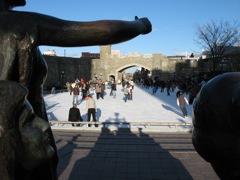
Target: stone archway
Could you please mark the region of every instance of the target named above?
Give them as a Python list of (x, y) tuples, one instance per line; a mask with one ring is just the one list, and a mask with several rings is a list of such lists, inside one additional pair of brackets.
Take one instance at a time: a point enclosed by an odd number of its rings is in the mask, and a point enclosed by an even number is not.
[(115, 70), (116, 78), (116, 80), (121, 80), (122, 82), (122, 75), (121, 74), (123, 73), (120, 73), (126, 69), (136, 66), (138, 66), (142, 68), (146, 69), (150, 71), (150, 75), (152, 73), (152, 69), (151, 68), (141, 64), (135, 63), (129, 63), (131, 64), (127, 64), (123, 66), (119, 67)]

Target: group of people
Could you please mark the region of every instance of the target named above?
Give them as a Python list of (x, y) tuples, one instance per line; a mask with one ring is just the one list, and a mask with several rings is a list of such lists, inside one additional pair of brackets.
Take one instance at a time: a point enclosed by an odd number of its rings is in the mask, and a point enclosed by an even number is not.
[[(181, 108), (183, 115), (183, 117), (187, 117), (186, 105), (191, 105), (201, 88), (206, 82), (205, 77), (203, 77), (193, 76), (193, 77), (182, 80), (174, 80), (170, 79), (165, 81), (164, 80), (160, 80), (158, 77), (152, 78), (139, 79), (135, 79), (135, 83), (139, 85), (140, 87), (145, 88), (147, 89), (152, 88), (152, 93), (154, 96), (157, 92), (159, 88), (161, 93), (162, 93), (166, 90), (168, 96), (170, 96), (170, 92), (171, 93), (177, 92), (176, 97), (177, 95), (177, 105)], [(188, 98), (184, 96), (188, 94)]]
[(113, 96), (113, 99), (117, 99), (116, 98), (117, 85), (114, 79), (112, 79), (108, 81), (106, 80), (105, 82), (101, 80), (97, 81), (97, 83), (95, 83), (95, 87), (96, 97), (97, 100), (100, 98), (104, 99), (105, 92), (106, 88), (111, 89), (110, 94), (108, 95)]
[[(77, 106), (79, 105), (79, 101), (78, 97), (81, 91), (82, 93), (82, 100), (86, 100), (86, 108), (87, 112), (86, 113), (88, 117), (86, 121), (90, 122), (92, 116), (93, 121), (97, 123), (96, 116), (97, 111), (96, 104), (96, 103), (94, 99), (90, 93), (90, 86), (85, 86), (91, 84), (88, 82), (84, 82), (83, 78), (78, 83), (77, 79), (74, 84), (73, 82), (69, 88), (70, 93), (73, 97), (73, 101), (72, 102), (73, 106), (69, 109), (69, 112), (68, 121), (72, 122), (83, 122), (79, 108)], [(114, 98), (112, 99), (116, 99), (117, 83), (113, 80), (112, 80), (107, 83), (101, 80), (99, 80), (94, 83), (94, 87), (97, 101), (100, 98), (104, 99), (105, 91), (106, 87), (110, 89), (111, 89), (110, 94), (108, 94)], [(127, 102), (127, 100), (133, 100), (133, 95), (132, 97), (134, 87), (134, 83), (131, 79), (131, 81), (126, 81), (125, 80), (124, 85), (122, 90), (124, 94), (124, 101)], [(72, 126), (81, 126), (81, 123), (76, 123), (78, 124), (72, 124)], [(99, 125), (95, 124), (95, 128)], [(90, 124), (88, 124), (88, 127), (90, 127)], [(87, 91), (83, 91), (83, 89), (85, 90)], [(71, 86), (74, 85), (74, 87)]]
[[(92, 96), (89, 94), (88, 94), (85, 99), (86, 101), (86, 108), (87, 112), (86, 113), (88, 118), (87, 119), (88, 122), (90, 122), (92, 116), (93, 121), (96, 122), (97, 122), (96, 117), (97, 110), (96, 105), (96, 103)], [(69, 111), (68, 121), (73, 122), (83, 122), (83, 118), (81, 117), (81, 113), (76, 103), (73, 103), (73, 107), (70, 108)], [(72, 126), (81, 126), (81, 124), (72, 124)], [(97, 123), (96, 125), (95, 123), (95, 127), (98, 127)], [(88, 124), (88, 128), (89, 127), (92, 125)]]
[[(76, 80), (74, 84), (73, 82), (71, 86), (74, 85), (74, 87), (70, 89), (69, 87), (70, 95), (73, 95), (73, 106), (69, 111), (69, 116), (68, 120), (71, 121), (75, 122), (79, 121), (83, 121), (80, 111), (76, 106), (80, 104), (79, 103), (78, 97), (80, 93), (81, 90), (82, 94), (82, 100), (86, 100), (86, 106), (88, 118), (88, 123), (90, 120), (92, 116), (94, 122), (96, 122), (96, 115), (97, 111), (96, 107), (96, 103), (92, 96), (91, 94), (90, 96), (90, 83), (86, 82), (82, 79), (80, 81)], [(176, 87), (180, 87), (180, 85), (175, 83), (171, 81), (167, 81), (168, 86), (161, 86), (161, 81), (154, 79), (151, 85), (147, 86), (145, 85), (141, 86), (147, 88), (152, 87), (152, 94), (154, 95), (157, 91), (159, 87), (161, 88), (161, 92), (163, 92), (165, 87), (167, 90), (167, 95), (170, 95), (170, 91), (174, 92), (176, 88), (177, 88), (176, 98), (177, 96), (177, 104), (180, 108), (185, 119), (188, 115), (188, 111), (187, 113), (186, 105), (190, 105), (189, 100), (185, 97), (184, 93), (185, 93), (181, 88), (181, 90)], [(117, 85), (115, 81), (113, 80), (107, 81), (103, 81), (100, 79), (91, 84), (92, 86), (93, 84), (93, 89), (91, 90), (95, 90), (96, 98), (97, 100), (101, 98), (104, 99), (105, 93), (105, 89), (107, 88), (111, 89), (110, 94), (108, 95), (113, 96), (113, 99), (116, 99)], [(123, 81), (122, 83), (123, 99), (125, 103), (130, 100), (133, 100), (133, 97), (134, 81), (132, 80), (128, 81)], [(80, 127), (80, 124), (76, 125)], [(94, 125), (97, 127), (97, 124)], [(75, 124), (71, 125), (75, 126)], [(149, 79), (148, 82), (150, 82)], [(143, 82), (145, 81), (140, 81)]]
[(68, 82), (66, 83), (68, 90), (70, 93), (70, 95), (73, 95), (73, 105), (74, 103), (79, 104), (79, 98), (78, 98), (80, 94), (81, 91), (82, 98), (80, 99), (84, 100), (86, 98), (90, 88), (90, 86), (89, 82), (85, 82), (81, 77), (81, 80), (76, 79), (74, 83), (70, 83)]
[[(81, 100), (86, 100), (86, 108), (87, 112), (86, 113), (88, 117), (88, 121), (89, 123), (92, 116), (94, 122), (96, 122), (96, 111), (97, 113), (96, 105), (95, 101), (89, 92), (90, 88), (90, 86), (89, 82), (85, 82), (83, 78), (79, 78), (81, 79), (76, 79), (74, 83), (67, 83), (68, 90), (73, 97), (73, 101), (72, 102), (73, 106), (69, 109), (68, 121), (73, 122), (83, 122), (83, 117), (82, 119), (81, 113), (78, 107), (77, 107), (79, 104), (79, 97), (81, 91), (82, 96)], [(72, 124), (72, 126), (81, 126), (81, 124)], [(88, 126), (90, 127), (90, 123)], [(95, 126), (97, 127), (96, 123)]]

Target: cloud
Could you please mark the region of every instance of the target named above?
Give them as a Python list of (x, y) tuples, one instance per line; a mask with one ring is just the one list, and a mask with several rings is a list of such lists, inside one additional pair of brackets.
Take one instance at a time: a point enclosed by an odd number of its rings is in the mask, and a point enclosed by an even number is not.
[(158, 28), (154, 28), (153, 27), (152, 32), (154, 32), (158, 31)]
[(177, 51), (181, 50), (181, 48), (175, 47), (173, 48), (172, 49), (172, 50)]
[(182, 34), (186, 32), (183, 30), (179, 30), (175, 32), (177, 33), (175, 34)]

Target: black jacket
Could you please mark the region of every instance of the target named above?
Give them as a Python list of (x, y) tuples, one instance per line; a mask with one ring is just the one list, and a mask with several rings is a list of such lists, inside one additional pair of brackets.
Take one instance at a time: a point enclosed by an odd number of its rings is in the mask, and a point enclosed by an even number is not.
[(82, 116), (81, 118), (80, 110), (78, 108), (72, 107), (71, 109), (70, 107), (68, 121), (76, 122), (79, 121), (83, 121)]
[(114, 91), (118, 90), (116, 88), (116, 84), (114, 82), (111, 86), (111, 90), (116, 90)]

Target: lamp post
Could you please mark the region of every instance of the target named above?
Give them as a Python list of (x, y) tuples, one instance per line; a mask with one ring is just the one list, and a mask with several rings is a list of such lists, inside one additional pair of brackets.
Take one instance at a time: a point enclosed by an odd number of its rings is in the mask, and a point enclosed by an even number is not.
[(63, 85), (65, 76), (65, 72), (63, 71), (62, 70), (60, 75), (61, 79), (61, 87), (63, 93)]
[(173, 80), (176, 80), (176, 72), (173, 72)]

